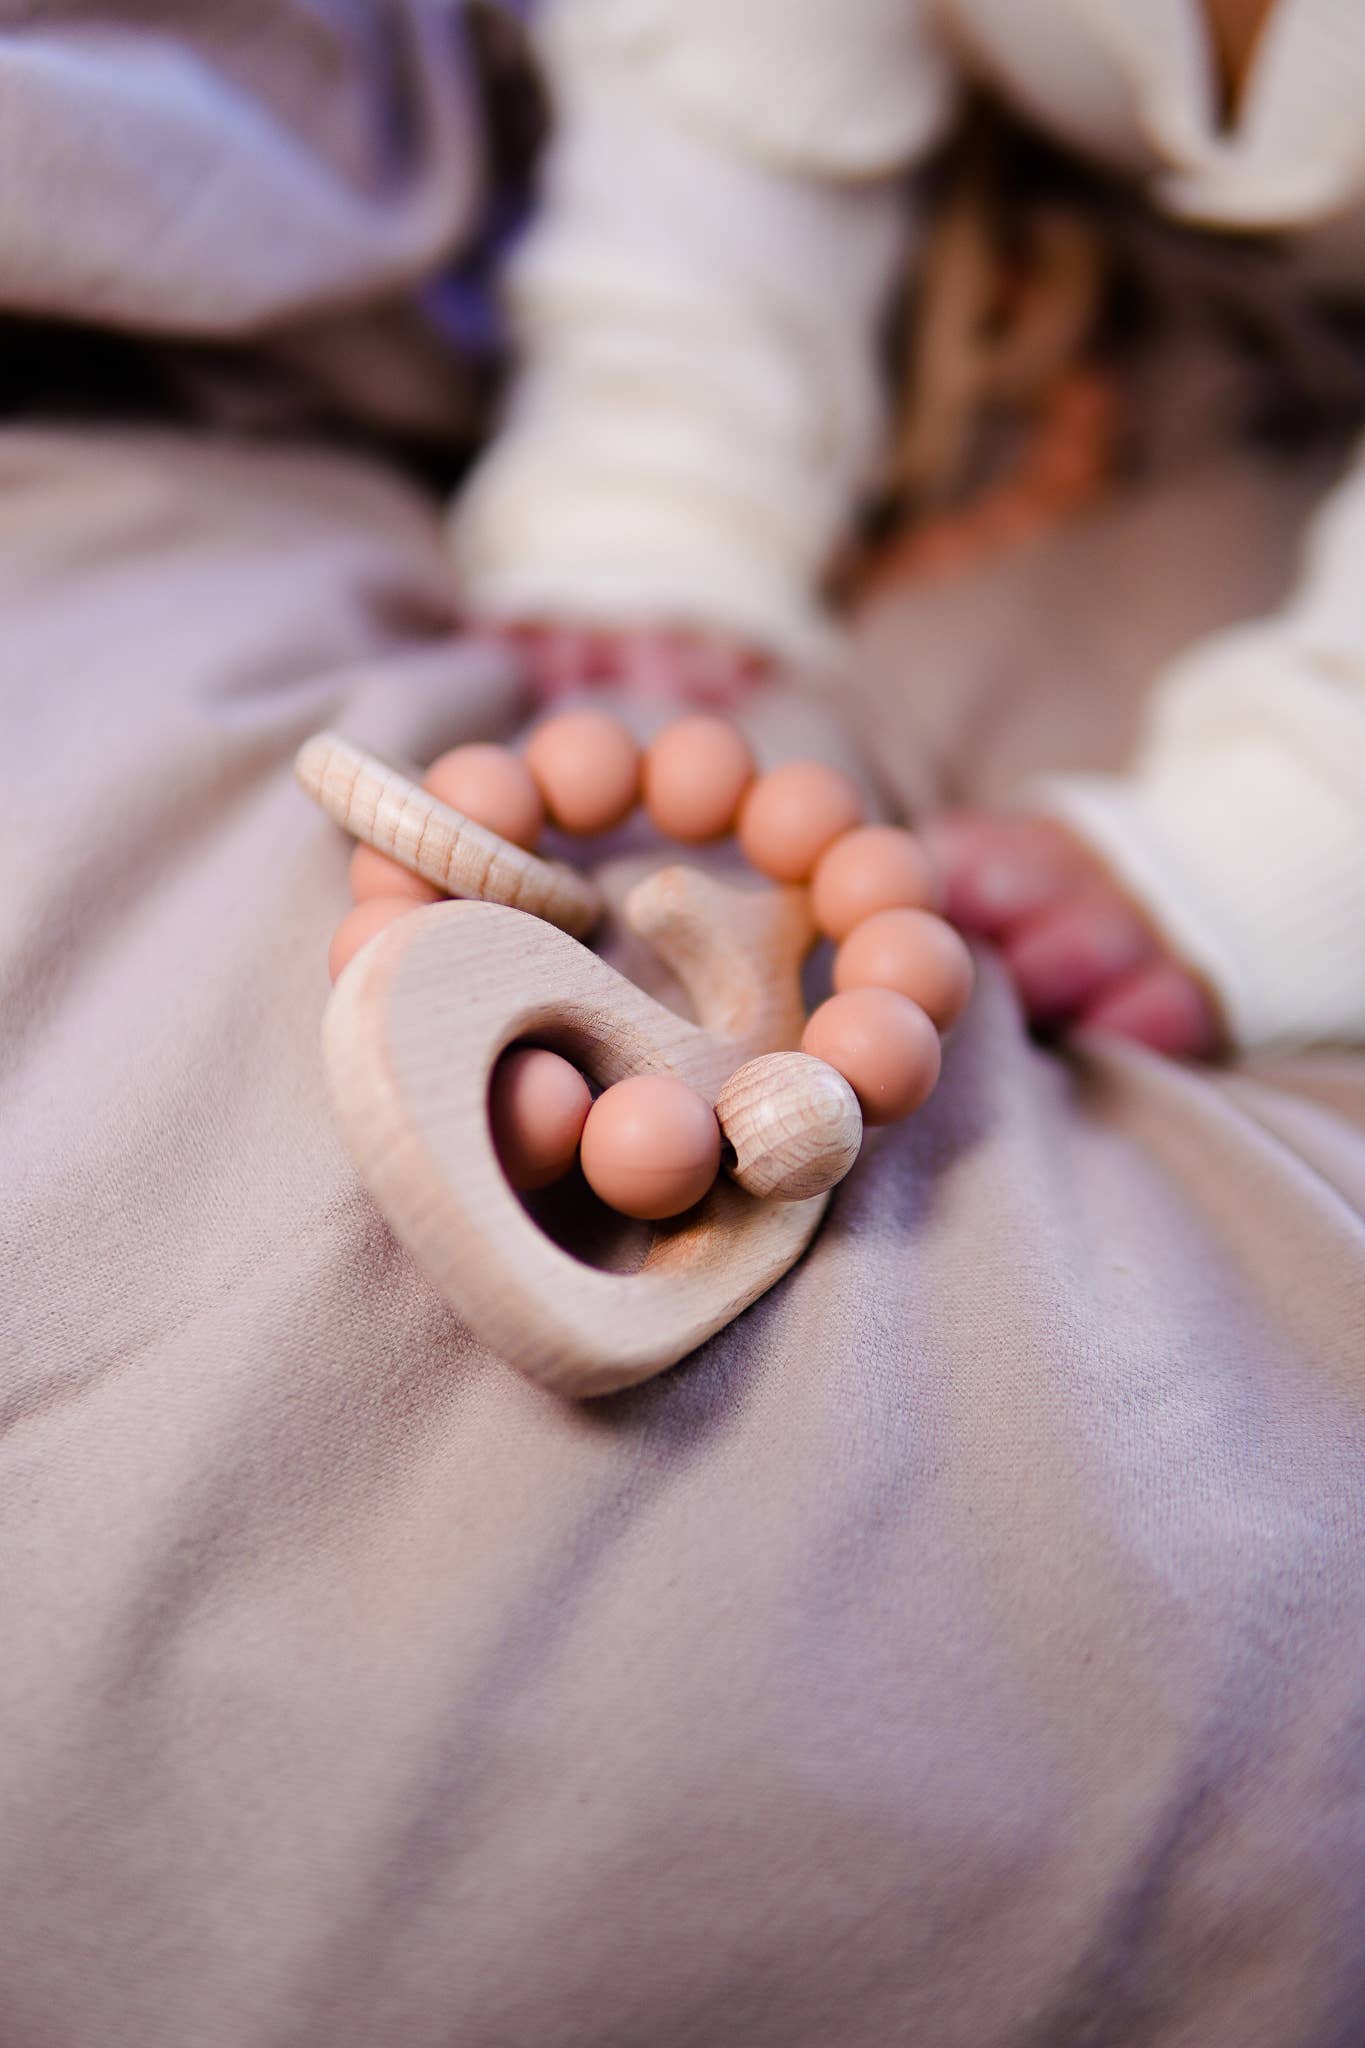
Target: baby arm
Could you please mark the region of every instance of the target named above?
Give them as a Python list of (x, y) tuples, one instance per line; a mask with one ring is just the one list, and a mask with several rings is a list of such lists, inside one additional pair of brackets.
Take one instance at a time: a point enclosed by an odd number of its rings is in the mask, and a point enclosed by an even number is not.
[(1158, 688), (1145, 744), (1130, 776), (1055, 778), (1030, 794), (1039, 818), (947, 818), (936, 832), (955, 916), (1000, 940), (1025, 1005), (1038, 1021), (1110, 1028), (1176, 1053), (1207, 1051), (1220, 1036), (1240, 1048), (1365, 1040), (1365, 527), (1365, 465), (1358, 465), (1327, 502), (1311, 529), (1300, 586), (1282, 614), (1203, 640), (1172, 666)]
[(670, 663), (720, 685), (762, 656), (818, 661), (833, 639), (817, 597), (819, 578), (877, 448), (881, 423), (876, 338), (907, 230), (901, 172), (937, 133), (949, 98), (944, 66), (925, 38), (915, 0), (849, 0), (838, 8), (805, 0), (548, 0), (539, 32), (558, 122), (544, 174), (543, 211), (513, 266), (507, 290), (522, 361), (503, 426), (451, 515), (461, 585), (475, 617), (533, 630), (564, 681), (624, 645), (666, 686)]

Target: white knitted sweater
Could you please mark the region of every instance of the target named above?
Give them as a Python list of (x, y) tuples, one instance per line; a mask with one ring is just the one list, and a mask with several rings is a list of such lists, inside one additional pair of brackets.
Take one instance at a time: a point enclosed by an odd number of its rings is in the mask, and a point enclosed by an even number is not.
[[(716, 625), (797, 657), (828, 649), (832, 634), (813, 593), (876, 446), (881, 423), (873, 339), (906, 232), (899, 180), (950, 119), (958, 66), (984, 68), (1059, 138), (1141, 182), (1157, 206), (1192, 223), (1292, 233), (1303, 260), (1334, 282), (1365, 285), (1365, 0), (1275, 0), (1231, 131), (1220, 130), (1202, 1), (1198, 0), (799, 0), (547, 0), (541, 36), (560, 116), (542, 216), (516, 266), (511, 293), (526, 360), (505, 426), (456, 507), (452, 531), (465, 590), (478, 610), (507, 616)], [(1240, 1045), (1365, 1041), (1365, 466), (1335, 493), (1310, 534), (1301, 586), (1282, 615), (1202, 642), (1160, 679), (1146, 743), (1130, 778), (1057, 778), (1040, 798), (1098, 844), (1185, 956), (1214, 982)]]

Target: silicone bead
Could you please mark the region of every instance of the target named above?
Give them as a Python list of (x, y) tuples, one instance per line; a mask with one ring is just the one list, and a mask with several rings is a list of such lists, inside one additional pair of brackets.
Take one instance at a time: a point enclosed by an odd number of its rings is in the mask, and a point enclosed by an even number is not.
[(732, 829), (740, 802), (754, 774), (753, 759), (744, 737), (729, 720), (713, 715), (694, 715), (671, 724), (652, 742), (644, 757), (642, 780), (644, 802), (652, 823), (664, 835), (686, 843), (702, 843), (723, 837)]
[(861, 922), (880, 911), (895, 907), (927, 907), (934, 901), (935, 883), (932, 867), (920, 842), (910, 833), (897, 827), (868, 826), (845, 834), (823, 854), (816, 869), (812, 887), (812, 906), (818, 924), (829, 937), (841, 941)]
[(506, 1052), (495, 1067), (490, 1090), (489, 1115), (495, 1147), (511, 1185), (524, 1192), (542, 1188), (563, 1177), (574, 1163), (592, 1099), (586, 1080), (570, 1062), (545, 1048), (523, 1047)]
[(640, 1075), (621, 1081), (598, 1097), (589, 1113), (581, 1139), (581, 1167), (589, 1183), (604, 1202), (626, 1215), (647, 1220), (665, 1219), (692, 1207), (711, 1187), (720, 1165), (720, 1129), (709, 1103), (679, 1079), (661, 1075)]
[(832, 842), (858, 824), (862, 816), (861, 800), (851, 780), (839, 771), (820, 762), (800, 761), (785, 764), (763, 775), (747, 792), (739, 811), (738, 834), (742, 850), (752, 865), (774, 880), (797, 884), (808, 879), (818, 860)]
[(329, 949), (328, 963), (331, 979), (335, 982), (357, 952), (391, 923), (413, 911), (416, 906), (410, 896), (387, 895), (372, 897), (356, 905), (335, 929)]
[(525, 759), (553, 822), (568, 832), (584, 835), (600, 833), (619, 825), (634, 807), (639, 791), (640, 755), (634, 739), (620, 721), (599, 710), (585, 709), (562, 713), (538, 727), (527, 744)]
[(528, 850), (533, 848), (544, 825), (544, 808), (536, 782), (526, 762), (509, 749), (490, 744), (472, 743), (449, 750), (432, 763), (423, 780), (424, 788), (475, 822)]
[[(433, 762), (423, 778), (422, 787), (475, 822), (530, 850), (544, 825), (544, 809), (534, 779), (523, 761), (509, 749), (473, 742), (446, 752)], [(358, 903), (382, 896), (407, 896), (415, 906), (445, 900), (441, 890), (374, 849), (361, 843), (352, 856), (349, 877), (353, 899)]]
[(975, 980), (971, 952), (957, 931), (940, 917), (924, 909), (903, 907), (880, 911), (856, 926), (840, 946), (833, 963), (833, 988), (838, 992), (870, 986), (892, 989), (917, 1003), (940, 1030), (948, 1028), (966, 1007)]
[(405, 897), (413, 908), (444, 900), (442, 892), (433, 885), (364, 843), (357, 843), (349, 865), (349, 880), (352, 897), (357, 905), (381, 897)]
[(934, 1089), (942, 1062), (939, 1036), (927, 1014), (906, 997), (885, 988), (861, 988), (832, 996), (812, 1013), (802, 1037), (802, 1050), (828, 1062), (847, 1080), (857, 1096), (866, 1124), (875, 1125), (896, 1121), (917, 1109)]

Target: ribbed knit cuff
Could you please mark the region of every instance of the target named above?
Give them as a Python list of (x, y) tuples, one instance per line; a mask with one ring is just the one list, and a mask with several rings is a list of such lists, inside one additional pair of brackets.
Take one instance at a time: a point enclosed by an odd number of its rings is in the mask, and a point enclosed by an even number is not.
[(1365, 1043), (1365, 811), (1346, 789), (1333, 789), (1269, 737), (1258, 735), (1209, 750), (1190, 750), (1130, 778), (1051, 778), (1028, 791), (1028, 801), (1070, 825), (1093, 844), (1187, 963), (1206, 978), (1221, 1000), (1231, 1038), (1242, 1049), (1315, 1043)]
[(697, 506), (686, 491), (615, 490), (551, 465), (503, 464), (498, 448), (450, 516), (449, 534), (462, 600), (474, 615), (511, 622), (543, 622), (609, 629), (670, 628), (722, 633), (787, 663), (825, 667), (839, 659), (845, 639), (778, 546), (761, 546), (762, 523), (738, 507), (726, 518), (720, 505)]

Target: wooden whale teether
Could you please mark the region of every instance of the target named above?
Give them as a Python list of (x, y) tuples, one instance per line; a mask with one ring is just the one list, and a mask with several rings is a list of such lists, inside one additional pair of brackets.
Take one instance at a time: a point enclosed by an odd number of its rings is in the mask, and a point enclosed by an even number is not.
[[(877, 1042), (860, 1040), (859, 991), (839, 995), (817, 1010), (855, 1085), (823, 1059), (795, 1050), (807, 1028), (799, 968), (816, 934), (807, 886), (736, 888), (682, 865), (662, 868), (633, 889), (623, 919), (676, 975), (696, 1016), (688, 1022), (577, 943), (600, 914), (600, 894), (584, 876), (505, 841), (351, 744), (322, 733), (301, 748), (295, 771), (306, 790), (353, 835), (439, 888), (472, 898), (409, 910), (364, 944), (340, 975), (323, 1020), (324, 1057), (337, 1126), (360, 1175), (399, 1239), (468, 1327), (528, 1377), (567, 1396), (599, 1395), (633, 1384), (671, 1365), (725, 1325), (789, 1270), (812, 1239), (833, 1187), (858, 1156), (865, 1108), (876, 1121)], [(542, 1230), (509, 1182), (494, 1143), (488, 1102), (500, 1056), (523, 1043), (558, 1052), (604, 1090), (634, 1075), (673, 1076), (713, 1107), (720, 1125), (725, 1170), (695, 1207), (656, 1228), (635, 1271), (603, 1271), (574, 1256)], [(788, 873), (809, 804), (781, 837), (780, 862)], [(878, 991), (931, 1031), (937, 1075), (937, 1036), (915, 1003)], [(767, 811), (781, 813), (780, 790), (767, 791)]]

